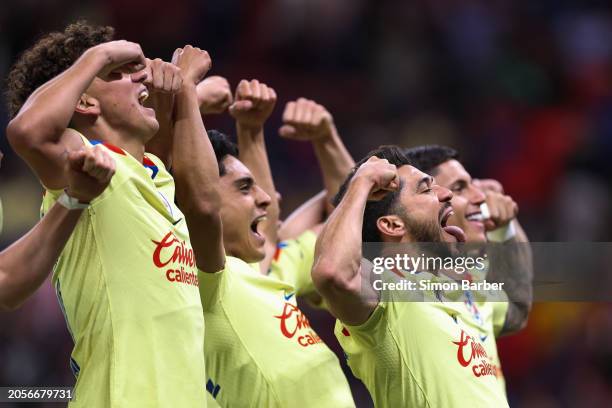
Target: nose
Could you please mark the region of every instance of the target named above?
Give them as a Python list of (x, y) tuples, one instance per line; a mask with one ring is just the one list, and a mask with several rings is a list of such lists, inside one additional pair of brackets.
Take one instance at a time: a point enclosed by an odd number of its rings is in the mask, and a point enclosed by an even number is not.
[(265, 209), (271, 204), (271, 198), (262, 188), (257, 185), (255, 186), (256, 194), (256, 203), (257, 207)]
[(469, 198), (470, 202), (476, 205), (480, 205), (486, 201), (486, 197), (483, 191), (472, 184), (470, 186), (470, 194)]
[(130, 75), (132, 82), (137, 83), (142, 83), (147, 80), (148, 75), (147, 71), (148, 70), (144, 69), (142, 70), (134, 73)]
[(442, 202), (449, 202), (453, 197), (453, 196), (452, 192), (448, 189), (444, 187), (437, 185), (432, 186), (432, 187), (436, 193), (439, 201)]

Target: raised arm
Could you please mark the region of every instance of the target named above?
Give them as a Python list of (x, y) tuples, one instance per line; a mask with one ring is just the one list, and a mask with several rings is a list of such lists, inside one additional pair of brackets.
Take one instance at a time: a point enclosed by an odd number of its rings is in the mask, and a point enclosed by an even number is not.
[(230, 106), (229, 111), (236, 121), (236, 125), (240, 160), (247, 166), (253, 175), (257, 184), (271, 197), (271, 202), (267, 209), (267, 218), (262, 230), (266, 240), (266, 256), (260, 264), (262, 271), (267, 271), (275, 251), (278, 240), (278, 228), (277, 223), (280, 211), (266, 149), (264, 135), (264, 124), (272, 112), (276, 103), (276, 94), (274, 89), (256, 80), (248, 81), (242, 79), (237, 88), (234, 103)]
[(504, 194), (503, 187), (499, 182), (489, 179), (474, 180), (474, 184), (485, 193), (489, 217), (485, 222), (485, 226), (488, 232), (489, 241), (503, 243), (501, 257), (491, 259), (491, 268), (487, 278), (493, 281), (503, 282), (505, 291), (509, 299), (508, 309), (500, 336), (515, 333), (525, 327), (527, 323), (532, 304), (533, 290), (532, 284), (533, 278), (533, 271), (532, 254), (528, 239), (517, 218), (518, 207), (511, 197)]
[[(82, 213), (82, 209), (69, 210), (57, 202), (37, 225), (22, 238), (0, 253), (0, 310), (14, 310), (24, 302), (44, 282), (72, 233)], [(69, 152), (66, 171), (68, 182), (67, 194), (82, 203), (88, 203), (100, 194), (108, 185), (114, 173), (115, 165), (113, 158), (101, 146)]]
[(301, 98), (286, 104), (283, 116), (283, 126), (278, 130), (281, 136), (290, 139), (308, 141), (312, 143), (322, 173), (324, 186), (327, 192), (328, 211), (331, 211), (331, 202), (343, 182), (355, 164), (353, 159), (343, 143), (338, 133), (332, 116), (325, 107), (311, 100)]
[(369, 285), (362, 285), (365, 271), (362, 270), (362, 238), (363, 217), (367, 201), (381, 198), (389, 190), (396, 190), (398, 186), (396, 167), (374, 156), (372, 157), (358, 169), (352, 179), (342, 200), (329, 217), (317, 241), (312, 276), (315, 286), (326, 302), (332, 314), (346, 324), (357, 325), (364, 323), (377, 305), (373, 291), (368, 293)]
[(7, 128), (7, 136), (12, 147), (28, 164), (46, 187), (53, 189), (61, 189), (67, 186), (67, 175), (65, 171), (66, 151), (80, 148), (82, 144), (76, 133), (66, 130), (81, 105), (86, 104), (84, 93), (96, 76), (105, 77), (114, 71), (135, 72), (144, 68), (145, 59), (139, 45), (125, 41), (113, 41), (90, 48), (67, 70), (41, 86), (31, 94), (18, 113), (10, 122)]
[(171, 63), (165, 62), (158, 58), (153, 60), (146, 59), (146, 67), (147, 77), (144, 82), (147, 87), (150, 96), (144, 102), (145, 106), (149, 107), (154, 109), (159, 126), (159, 130), (156, 134), (145, 146), (146, 151), (158, 156), (169, 170), (172, 165), (173, 120), (174, 96), (179, 90), (182, 85), (182, 76), (178, 67)]
[(327, 212), (327, 192), (324, 190), (312, 197), (291, 213), (282, 223), (278, 231), (279, 241), (295, 238), (309, 229), (318, 235), (323, 227)]
[(182, 85), (175, 98), (175, 116), (173, 154), (173, 165), (176, 188), (176, 197), (179, 205), (185, 216), (198, 268), (205, 272), (215, 272), (224, 268), (225, 260), (222, 227), (220, 215), (220, 197), (218, 192), (219, 176), (217, 161), (205, 129), (199, 109), (196, 87), (211, 67), (211, 60), (207, 52), (188, 45), (181, 49), (177, 49), (173, 60), (180, 69), (183, 77)]

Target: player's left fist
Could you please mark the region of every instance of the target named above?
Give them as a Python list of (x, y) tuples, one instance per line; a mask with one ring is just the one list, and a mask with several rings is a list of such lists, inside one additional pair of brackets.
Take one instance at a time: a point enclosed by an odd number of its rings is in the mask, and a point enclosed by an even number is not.
[(212, 67), (211, 59), (207, 51), (201, 49), (187, 44), (185, 47), (176, 49), (172, 59), (172, 63), (180, 68), (183, 76), (183, 84), (186, 84), (195, 86), (201, 82), (204, 77)]
[(486, 198), (486, 203), (489, 213), (488, 219), (485, 219), (485, 228), (487, 231), (491, 231), (507, 225), (514, 219), (515, 219), (518, 213), (518, 205), (510, 196), (494, 191), (490, 190), (485, 192)]
[(296, 101), (288, 102), (283, 113), (283, 126), (279, 129), (279, 133), (283, 138), (306, 141), (312, 141), (321, 139), (332, 136), (334, 124), (332, 115), (327, 111), (325, 107), (311, 100), (300, 98)]
[(236, 120), (238, 126), (250, 128), (261, 128), (271, 114), (275, 106), (277, 100), (277, 96), (275, 90), (264, 83), (260, 83), (258, 80), (254, 79), (250, 81), (242, 80), (238, 85), (235, 94), (235, 99), (233, 104), (229, 108), (230, 115)]
[(69, 196), (76, 198), (81, 202), (88, 203), (101, 194), (109, 184), (115, 172), (115, 161), (109, 152), (101, 145), (97, 145), (92, 148), (86, 148), (79, 150), (68, 152), (67, 169), (68, 181), (67, 192)]
[(198, 84), (196, 89), (201, 113), (204, 114), (219, 114), (225, 111), (233, 103), (233, 98), (229, 83), (226, 78), (219, 76), (211, 76), (206, 78)]
[(183, 80), (181, 69), (172, 63), (165, 62), (158, 58), (152, 60), (147, 58), (145, 71), (147, 75), (144, 83), (150, 93), (154, 93), (158, 92), (163, 93), (174, 93), (178, 92), (182, 84)]

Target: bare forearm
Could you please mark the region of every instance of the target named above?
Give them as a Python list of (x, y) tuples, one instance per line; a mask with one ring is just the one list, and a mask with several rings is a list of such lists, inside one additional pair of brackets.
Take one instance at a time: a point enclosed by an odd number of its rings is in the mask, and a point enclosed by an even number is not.
[(56, 203), (42, 220), (29, 232), (22, 238), (0, 253), (0, 309), (14, 309), (24, 302), (44, 282), (72, 233), (81, 215), (81, 210), (68, 210)]
[[(36, 90), (28, 99), (18, 114), (9, 124), (7, 132), (11, 141), (18, 145), (22, 142), (33, 144), (57, 141), (70, 122), (79, 99), (106, 63), (104, 56), (96, 52), (87, 51), (78, 61), (61, 74)], [(28, 141), (16, 140), (27, 136)], [(28, 129), (35, 130), (27, 132)]]
[(353, 159), (343, 143), (335, 127), (332, 124), (331, 133), (329, 137), (318, 139), (313, 142), (315, 153), (317, 157), (322, 174), (325, 188), (328, 194), (328, 201), (330, 201), (337, 192), (349, 173), (355, 164)]
[(283, 222), (281, 227), (278, 232), (279, 240), (284, 240), (296, 237), (307, 230), (312, 229), (324, 222), (326, 212), (327, 192), (324, 190), (311, 198), (290, 214)]
[(155, 155), (161, 159), (165, 164), (166, 168), (170, 169), (172, 165), (172, 152), (173, 124), (172, 120), (173, 106), (173, 96), (158, 93), (153, 95), (147, 100), (145, 105), (154, 109), (156, 113), (156, 117), (159, 124), (159, 129), (155, 136), (146, 145), (146, 151)]
[(516, 236), (502, 244), (502, 255), (491, 260), (491, 268), (490, 280), (504, 283), (504, 289), (509, 299), (509, 305), (503, 329), (500, 335), (511, 334), (520, 330), (526, 325), (532, 304), (533, 290), (532, 286), (533, 276), (532, 253), (526, 234), (515, 219)]
[[(358, 179), (353, 181), (342, 201), (329, 217), (318, 238), (315, 253), (315, 266), (324, 265), (328, 272), (333, 272), (333, 276), (326, 276), (334, 280), (324, 282), (328, 284), (342, 284), (352, 281), (358, 273), (361, 260), (361, 255), (363, 215), (370, 187), (364, 183), (360, 183)], [(316, 278), (315, 274), (313, 270), (313, 278)]]
[(267, 209), (267, 219), (264, 230), (267, 241), (275, 243), (278, 241), (278, 234), (277, 223), (280, 211), (275, 188), (265, 144), (263, 128), (248, 128), (237, 124), (237, 133), (239, 152), (239, 158), (249, 169), (253, 175), (258, 185), (270, 196), (271, 202)]
[(222, 228), (219, 214), (220, 208), (220, 199), (218, 191), (219, 175), (217, 162), (200, 115), (195, 88), (187, 86), (175, 96), (176, 112), (174, 131), (174, 138), (177, 143), (173, 143), (174, 171), (176, 186), (176, 192), (178, 203), (185, 215), (198, 267), (207, 272), (214, 272), (221, 269), (224, 263), (224, 254), (222, 240)]

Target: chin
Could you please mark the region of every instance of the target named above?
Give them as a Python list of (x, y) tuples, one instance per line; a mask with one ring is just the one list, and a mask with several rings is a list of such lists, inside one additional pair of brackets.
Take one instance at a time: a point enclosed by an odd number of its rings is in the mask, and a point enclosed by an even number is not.
[(485, 232), (477, 231), (468, 231), (466, 234), (466, 242), (471, 243), (469, 242), (476, 243), (485, 243), (488, 241)]

